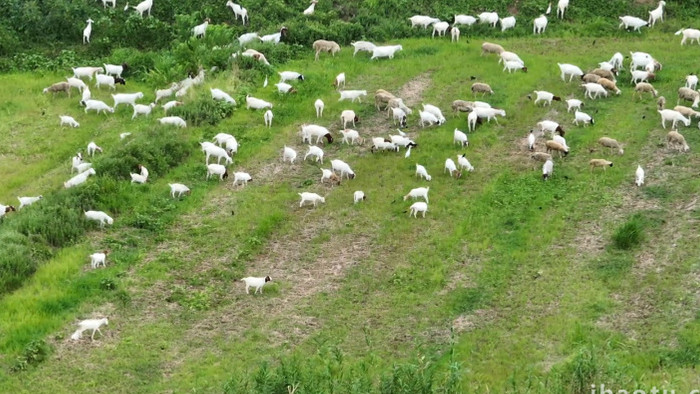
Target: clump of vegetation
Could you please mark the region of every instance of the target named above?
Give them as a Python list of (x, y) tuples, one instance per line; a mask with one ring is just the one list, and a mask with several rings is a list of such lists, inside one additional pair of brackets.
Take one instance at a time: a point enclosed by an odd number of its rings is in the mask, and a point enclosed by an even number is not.
[(179, 116), (186, 120), (189, 125), (195, 126), (208, 125), (215, 126), (224, 119), (232, 115), (235, 107), (231, 104), (223, 101), (217, 101), (213, 100), (209, 97), (207, 98), (201, 97), (184, 105), (173, 108), (168, 114), (172, 116)]
[(15, 362), (10, 369), (13, 372), (17, 372), (26, 371), (29, 367), (37, 365), (46, 359), (50, 350), (49, 345), (43, 340), (36, 340), (29, 343), (25, 348), (21, 355), (17, 357)]
[(616, 230), (612, 237), (613, 245), (616, 249), (625, 250), (629, 250), (641, 244), (644, 239), (644, 235), (645, 219), (639, 214), (635, 214), (626, 222)]

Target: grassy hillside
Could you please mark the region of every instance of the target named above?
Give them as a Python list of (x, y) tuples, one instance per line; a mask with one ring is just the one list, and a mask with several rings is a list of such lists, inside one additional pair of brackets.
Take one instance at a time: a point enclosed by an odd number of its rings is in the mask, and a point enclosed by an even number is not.
[[(667, 149), (653, 98), (634, 99), (625, 73), (619, 80), (623, 95), (587, 102), (584, 110), (595, 117), (595, 127), (575, 128), (563, 103), (537, 108), (526, 96), (537, 88), (568, 97), (583, 97), (577, 83), (565, 84), (558, 77), (557, 60), (590, 68), (616, 51), (647, 50), (665, 64), (654, 86), (672, 102), (685, 74), (694, 71), (699, 48), (665, 45), (670, 35), (657, 33), (641, 39), (633, 35), (623, 39), (509, 39), (499, 42), (525, 59), (529, 73), (503, 74), (494, 57), (479, 56), (479, 42), (408, 40), (396, 60), (377, 62), (342, 51), (338, 57), (290, 62), (283, 67), (306, 75), (296, 96), (277, 96), (273, 87), (261, 88), (262, 71), (236, 68), (210, 77), (186, 99), (190, 108), (207, 99), (209, 86), (231, 91), (240, 104), (247, 92), (276, 103), (273, 129), (262, 128), (262, 114), (238, 107), (222, 123), (178, 130), (157, 126), (153, 118), (130, 121), (131, 112), (123, 107), (114, 115), (84, 114), (73, 98), (42, 96), (40, 90), (63, 75), (4, 75), (0, 135), (0, 202), (7, 204), (17, 195), (45, 194), (44, 201), (6, 218), (0, 225), (0, 235), (30, 249), (42, 263), (26, 282), (20, 278), (0, 300), (0, 389), (4, 392), (154, 392), (173, 391), (287, 393), (287, 385), (299, 384), (298, 392), (589, 392), (591, 383), (626, 389), (662, 387), (683, 391), (699, 384), (694, 368), (700, 359), (695, 229), (698, 183), (695, 172), (699, 139), (693, 128), (681, 128), (692, 150), (682, 155)], [(320, 96), (327, 105), (322, 123), (339, 139), (339, 112), (350, 107), (360, 114), (358, 129), (365, 138), (388, 135), (395, 128), (373, 108), (371, 97), (361, 103), (338, 102), (329, 82), (341, 71), (348, 75), (348, 87), (373, 91), (381, 87), (401, 95), (416, 110), (422, 102), (436, 104), (447, 114), (452, 99), (470, 99), (470, 75), (491, 84), (496, 94), (486, 100), (507, 111), (507, 118), (479, 127), (464, 150), (451, 143), (454, 127), (466, 130), (465, 117), (448, 116), (447, 125), (421, 130), (414, 115), (406, 132), (420, 144), (406, 160), (402, 153), (369, 153), (369, 146), (327, 145), (325, 159), (340, 158), (350, 163), (358, 177), (333, 188), (319, 184), (321, 164), (280, 162), (283, 144), (306, 153), (298, 135), (299, 124), (314, 121), (313, 101)], [(242, 145), (231, 169), (249, 171), (255, 180), (245, 188), (204, 178), (203, 156), (196, 143), (223, 131), (234, 133)], [(540, 164), (530, 160), (524, 137), (537, 121), (547, 118), (563, 123), (572, 154), (556, 161), (553, 179), (543, 183)], [(99, 175), (75, 190), (59, 190), (69, 175), (68, 158), (92, 139), (106, 150), (93, 160)], [(430, 186), (430, 207), (426, 219), (408, 218), (402, 195), (417, 186)], [(74, 342), (68, 338), (79, 319), (109, 316), (103, 337)], [(442, 172), (445, 159), (465, 152), (476, 170), (455, 181)], [(101, 232), (80, 219), (80, 209), (88, 206), (114, 214), (115, 225)], [(75, 229), (60, 236), (33, 222), (59, 212)], [(244, 295), (241, 276), (273, 276), (263, 295)], [(106, 270), (88, 270), (87, 254), (107, 247), (111, 252)], [(298, 208), (298, 192), (314, 191), (328, 197), (317, 209)], [(147, 185), (129, 185), (128, 174), (139, 162), (154, 170)], [(595, 143), (603, 135), (625, 142), (625, 155), (615, 156)], [(170, 201), (167, 184), (177, 181), (191, 186), (193, 195)], [(607, 158), (615, 162), (607, 171), (588, 171), (590, 158)], [(59, 129), (57, 114), (74, 115), (82, 127)], [(632, 184), (637, 163), (647, 170), (647, 185), (639, 189)], [(416, 162), (425, 165), (434, 178), (430, 183), (414, 177)], [(364, 190), (369, 200), (353, 206), (353, 191)], [(151, 100), (153, 87), (136, 84), (125, 91), (143, 90)], [(612, 240), (632, 237), (632, 248), (626, 249)], [(118, 140), (125, 130), (134, 133), (130, 139)]]

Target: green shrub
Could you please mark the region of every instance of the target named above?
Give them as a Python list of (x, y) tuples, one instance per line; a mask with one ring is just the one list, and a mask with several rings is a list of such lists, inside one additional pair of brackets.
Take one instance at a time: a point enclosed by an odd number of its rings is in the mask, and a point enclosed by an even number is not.
[(21, 355), (17, 357), (16, 361), (10, 368), (12, 372), (17, 372), (26, 371), (31, 366), (35, 366), (45, 360), (50, 350), (49, 345), (43, 340), (36, 340), (29, 343), (25, 348)]
[(222, 120), (232, 115), (234, 110), (234, 105), (221, 101), (215, 101), (208, 97), (200, 97), (195, 100), (191, 101), (184, 105), (173, 108), (169, 113), (171, 116), (179, 116), (186, 120), (192, 126), (210, 125), (215, 126)]
[(0, 295), (9, 292), (19, 287), (25, 279), (33, 274), (36, 270), (38, 263), (31, 255), (28, 237), (12, 230), (4, 229), (0, 231), (0, 242), (3, 246), (0, 250)]

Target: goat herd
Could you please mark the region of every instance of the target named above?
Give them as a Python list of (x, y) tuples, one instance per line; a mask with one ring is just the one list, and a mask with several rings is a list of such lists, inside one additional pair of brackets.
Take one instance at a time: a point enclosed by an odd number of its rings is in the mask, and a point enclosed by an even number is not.
[[(205, 74), (203, 69), (179, 82), (172, 83), (168, 88), (156, 90), (154, 101), (148, 105), (136, 103), (145, 97), (142, 92), (112, 94), (114, 106), (92, 98), (90, 89), (82, 78), (95, 79), (95, 88), (106, 86), (116, 91), (118, 84), (125, 85), (122, 74), (129, 69), (127, 64), (115, 65), (106, 64), (102, 67), (78, 67), (73, 69), (73, 76), (44, 89), (44, 93), (65, 93), (70, 97), (73, 88), (80, 92), (80, 102), (86, 114), (90, 111), (114, 113), (120, 104), (132, 105), (133, 118), (150, 115), (159, 101), (174, 95), (178, 98), (161, 106), (164, 113), (178, 105), (192, 87), (203, 84)], [(623, 56), (617, 52), (609, 61), (600, 62), (597, 68), (587, 73), (574, 64), (558, 64), (563, 81), (581, 78), (586, 98), (594, 100), (611, 92), (621, 94), (615, 80), (623, 66)], [(531, 158), (543, 162), (542, 170), (543, 180), (553, 176), (554, 164), (553, 152), (565, 157), (570, 151), (561, 125), (551, 120), (541, 120), (526, 138), (529, 151), (535, 151), (538, 137), (551, 133), (551, 138), (545, 142), (546, 152), (533, 152)], [(227, 165), (233, 163), (232, 156), (240, 146), (233, 134), (219, 133), (210, 141), (201, 142), (201, 149), (205, 153), (206, 177), (217, 176), (221, 181), (229, 176)], [(482, 13), (477, 18), (466, 15), (456, 15), (452, 26), (435, 18), (417, 15), (410, 19), (412, 26), (433, 26), (433, 35), (451, 31), (453, 41), (459, 39), (458, 24), (471, 25), (478, 19), (495, 27), (500, 20), (502, 31), (515, 25), (515, 17), (499, 19), (497, 13)], [(631, 52), (630, 72), (637, 94), (650, 93), (655, 97), (658, 93), (649, 82), (663, 66), (648, 53)], [(700, 112), (683, 106), (665, 110), (665, 99), (661, 96), (657, 101), (663, 127), (670, 121), (674, 129), (667, 136), (668, 143), (686, 152), (689, 148), (684, 138), (675, 128), (679, 121), (689, 127), (691, 117), (700, 118)], [(468, 130), (472, 132), (483, 119), (498, 121), (497, 116), (507, 116), (504, 109), (493, 108), (488, 102), (456, 100), (451, 104), (454, 112), (468, 112), (467, 121)], [(402, 127), (406, 127), (408, 118), (413, 112), (402, 99), (383, 89), (375, 91), (374, 99), (377, 110), (386, 110), (389, 116)], [(301, 127), (302, 141), (311, 145), (305, 156), (323, 164), (324, 152), (321, 147), (311, 143), (333, 142), (333, 136), (325, 126), (304, 123)], [(406, 159), (417, 144), (399, 129), (397, 136), (372, 138), (371, 151), (398, 151), (404, 146)], [(495, 54), (504, 65), (504, 71), (527, 71), (525, 64), (518, 55), (492, 43), (483, 43), (482, 54)], [(352, 179), (356, 176), (349, 164), (334, 158), (329, 169), (322, 169), (321, 183), (339, 184), (343, 178)], [(67, 188), (78, 186), (96, 173), (90, 162), (85, 162), (79, 152), (72, 160), (72, 170), (78, 173), (63, 184)], [(355, 56), (360, 51), (372, 52), (372, 58), (393, 58), (396, 52), (403, 49), (401, 45), (378, 46), (366, 41), (352, 42)], [(351, 144), (364, 141), (357, 130), (346, 128), (350, 122), (354, 126), (358, 118), (353, 110), (343, 110), (340, 117), (343, 126), (341, 142)], [(429, 186), (410, 189), (403, 200), (422, 198), (409, 207), (409, 216), (427, 213)], [(442, 125), (446, 120), (438, 106), (423, 103), (423, 110), (418, 111), (420, 127)], [(660, 1), (658, 8), (652, 11), (648, 22), (631, 16), (620, 17), (621, 27), (637, 29), (663, 19), (664, 1)], [(294, 71), (282, 71), (276, 87), (280, 94), (295, 93), (296, 89), (289, 82), (304, 81), (305, 75)], [(698, 79), (695, 75), (687, 75), (686, 86), (679, 89), (679, 99), (691, 101), (694, 108), (700, 104), (700, 93), (696, 90)], [(345, 90), (345, 73), (340, 73), (333, 82), (342, 100), (361, 101), (368, 93), (364, 90)], [(574, 110), (573, 123), (585, 125), (596, 123), (591, 116), (581, 111), (584, 101), (572, 98), (567, 100), (567, 112)], [(246, 95), (246, 108), (265, 111), (263, 117), (266, 127), (272, 127), (272, 103)], [(474, 171), (466, 155), (458, 155), (456, 164), (450, 157), (446, 160), (444, 169), (453, 177), (461, 177), (461, 170)], [(278, 33), (260, 37), (255, 33), (247, 33), (238, 38), (242, 46), (256, 39), (277, 44), (286, 33), (284, 26)], [(317, 61), (322, 51), (335, 55), (341, 48), (333, 41), (317, 40), (312, 45)], [(79, 339), (83, 330), (99, 331), (99, 327), (107, 324), (107, 318), (82, 321), (72, 339)], [(563, 99), (550, 92), (536, 90), (534, 104), (546, 106)], [(113, 219), (103, 211), (85, 211), (85, 218), (99, 222), (100, 227), (113, 224)], [(325, 197), (313, 192), (301, 192), (299, 205), (325, 203)], [(258, 293), (271, 277), (245, 277), (246, 293), (251, 285)], [(235, 99), (221, 89), (210, 88), (212, 99), (237, 105)], [(140, 163), (138, 172), (130, 174), (132, 183), (147, 183), (150, 172)], [(601, 137), (598, 143), (623, 155), (622, 144), (610, 137)], [(474, 95), (495, 94), (490, 85), (477, 81), (470, 87)], [(165, 116), (157, 120), (164, 125), (187, 127), (186, 120), (176, 116)], [(170, 194), (174, 199), (191, 192), (183, 183), (170, 183)], [(230, 1), (226, 4), (244, 24), (248, 18), (248, 10)], [(233, 184), (243, 187), (254, 178), (243, 171), (233, 173)], [(92, 269), (105, 265), (107, 250), (90, 255)], [(269, 65), (264, 55), (252, 48), (232, 55), (248, 56)], [(455, 128), (453, 141), (462, 147), (469, 146), (467, 134)], [(700, 30), (684, 29), (675, 34), (683, 34), (683, 40), (700, 40)], [(294, 164), (298, 152), (284, 145), (282, 160)], [(542, 33), (547, 25), (547, 17), (543, 15), (534, 20), (534, 33)], [(138, 13), (150, 12), (154, 0), (146, 0), (133, 7)], [(591, 167), (613, 167), (612, 161), (594, 157), (589, 163)], [(424, 165), (416, 164), (415, 175), (427, 181), (432, 179)], [(81, 127), (70, 115), (60, 115), (61, 126)], [(192, 29), (196, 37), (205, 36), (209, 19)], [(39, 201), (43, 196), (19, 198), (20, 208)], [(562, 18), (569, 4), (569, 0), (559, 0), (556, 15)], [(634, 182), (640, 187), (644, 182), (644, 170), (638, 165)], [(325, 105), (319, 98), (314, 104), (317, 118), (322, 118)], [(84, 42), (89, 43), (93, 22), (90, 18), (84, 33)], [(91, 141), (87, 150), (89, 157), (103, 150)], [(354, 204), (366, 200), (365, 192), (358, 190), (353, 195)], [(0, 205), (0, 216), (15, 210), (14, 206)], [(315, 0), (303, 14), (308, 15), (314, 12)], [(104, 5), (116, 6), (116, 0), (103, 0)], [(121, 139), (127, 138), (130, 133), (121, 133)], [(216, 163), (209, 163), (211, 157), (216, 158)], [(262, 87), (267, 87), (267, 77)]]

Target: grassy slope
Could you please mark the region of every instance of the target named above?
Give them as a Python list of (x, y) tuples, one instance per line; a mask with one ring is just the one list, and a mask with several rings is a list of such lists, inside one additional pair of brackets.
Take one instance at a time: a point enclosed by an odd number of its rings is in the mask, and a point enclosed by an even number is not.
[[(555, 376), (570, 388), (585, 380), (644, 386), (690, 387), (697, 383), (691, 367), (697, 355), (694, 310), (697, 306), (693, 237), (694, 211), (676, 210), (692, 200), (699, 183), (690, 176), (697, 159), (693, 153), (680, 156), (666, 151), (652, 99), (633, 102), (630, 88), (621, 77), (622, 96), (588, 103), (586, 111), (596, 117), (596, 127), (571, 130), (566, 136), (573, 155), (555, 163), (555, 177), (544, 185), (523, 150), (522, 139), (535, 122), (546, 117), (568, 124), (571, 118), (557, 102), (552, 109), (535, 108), (525, 97), (533, 88), (582, 97), (576, 85), (559, 81), (555, 60), (589, 67), (616, 51), (646, 50), (665, 63), (656, 87), (670, 99), (696, 57), (698, 48), (658, 48), (668, 37), (653, 36), (646, 40), (602, 40), (580, 49), (573, 40), (511, 40), (502, 43), (526, 59), (529, 74), (502, 74), (492, 58), (478, 56), (478, 42), (455, 44), (409, 41), (394, 62), (369, 63), (364, 56), (352, 61), (347, 50), (337, 59), (289, 64), (283, 68), (301, 70), (308, 76), (297, 97), (278, 99), (269, 91), (255, 95), (278, 102), (273, 130), (260, 129), (262, 115), (240, 109), (217, 129), (188, 129), (194, 138), (229, 129), (244, 137), (238, 164), (253, 174), (255, 181), (243, 191), (211, 183), (178, 206), (179, 223), (160, 236), (142, 235), (135, 252), (140, 258), (129, 264), (116, 262), (110, 269), (132, 300), (121, 305), (108, 295), (77, 302), (60, 313), (41, 313), (42, 296), (35, 289), (50, 287), (53, 295), (72, 289), (61, 285), (108, 273), (83, 271), (81, 257), (94, 247), (130, 235), (130, 228), (116, 227), (62, 253), (48, 264), (23, 288), (0, 300), (5, 364), (32, 338), (50, 337), (56, 346), (54, 356), (35, 370), (1, 379), (4, 392), (30, 387), (43, 391), (120, 390), (159, 391), (174, 389), (218, 390), (233, 372), (251, 370), (253, 362), (270, 360), (295, 348), (303, 354), (314, 354), (321, 344), (337, 344), (353, 360), (379, 357), (378, 366), (415, 356), (416, 350), (438, 356), (448, 341), (451, 325), (458, 330), (457, 357), (464, 362), (464, 379), (474, 389), (515, 387), (551, 390)], [(326, 159), (341, 157), (352, 165), (359, 177), (332, 190), (317, 184), (320, 171), (309, 162), (289, 168), (275, 161), (284, 142), (300, 148), (295, 132), (300, 121), (313, 121), (312, 102), (318, 95), (327, 102), (325, 124), (334, 124), (341, 109), (355, 108), (364, 120), (359, 131), (383, 136), (390, 128), (374, 126), (379, 120), (369, 104), (337, 103), (326, 82), (342, 70), (348, 74), (349, 88), (396, 90), (417, 77), (430, 80), (421, 99), (447, 109), (452, 98), (469, 98), (467, 76), (476, 74), (498, 93), (488, 101), (509, 111), (501, 125), (483, 126), (470, 136), (469, 159), (478, 170), (457, 181), (439, 175), (445, 158), (461, 152), (450, 143), (453, 127), (465, 129), (463, 116), (438, 129), (409, 129), (420, 145), (406, 161), (399, 155), (370, 155), (365, 147), (329, 146)], [(10, 130), (32, 124), (22, 137), (4, 133), (20, 157), (35, 157), (21, 175), (10, 175), (8, 160), (0, 162), (2, 178), (11, 180), (0, 201), (58, 185), (63, 176), (32, 179), (60, 165), (67, 172), (66, 158), (89, 139), (92, 128), (106, 125), (93, 116), (79, 118), (83, 128), (62, 132), (61, 142), (43, 150), (38, 144), (19, 145), (53, 130), (53, 120), (36, 120), (29, 112), (45, 79), (22, 100), (14, 100), (3, 115), (16, 121)], [(670, 218), (647, 232), (647, 243), (630, 254), (605, 249), (614, 227), (639, 209), (652, 218)], [(406, 220), (401, 194), (424, 183), (412, 178), (414, 162), (426, 165), (432, 174), (430, 212), (426, 220)], [(105, 338), (91, 344), (66, 342), (74, 320), (102, 313), (111, 317)], [(603, 134), (626, 142), (626, 152), (606, 174), (586, 170), (591, 157), (611, 157), (594, 143)], [(201, 157), (197, 155), (149, 188), (148, 193), (167, 193), (167, 180), (201, 181)], [(276, 280), (261, 297), (246, 297), (235, 277), (267, 274)], [(305, 190), (329, 193), (327, 204), (315, 210), (298, 209), (296, 192)], [(115, 135), (130, 129), (125, 111), (105, 129), (106, 146), (118, 143)], [(631, 182), (637, 162), (647, 168), (648, 188), (635, 190)], [(350, 204), (353, 190), (364, 190), (370, 200), (356, 207)], [(587, 374), (577, 381), (571, 367), (588, 362)], [(233, 88), (235, 83), (220, 76), (211, 86)], [(652, 242), (674, 236), (675, 248)], [(697, 135), (685, 133), (691, 148), (697, 144)], [(27, 76), (9, 76), (10, 81), (27, 81)], [(63, 111), (73, 104), (57, 98)], [(21, 305), (23, 318), (12, 312)]]

